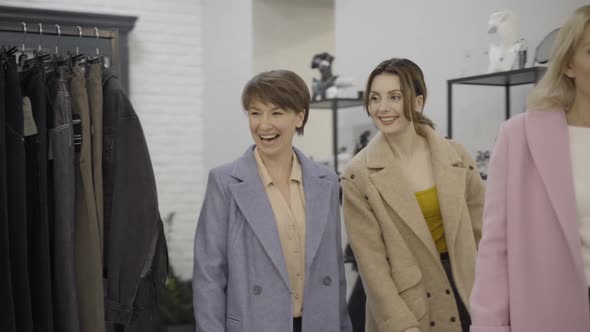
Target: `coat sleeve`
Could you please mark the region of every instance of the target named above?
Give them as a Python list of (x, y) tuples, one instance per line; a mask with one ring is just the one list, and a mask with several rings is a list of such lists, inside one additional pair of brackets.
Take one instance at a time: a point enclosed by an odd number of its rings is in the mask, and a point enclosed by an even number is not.
[(340, 295), (340, 317), (341, 321), (340, 330), (342, 332), (352, 332), (352, 326), (348, 312), (347, 301), (346, 297), (347, 293), (346, 282), (342, 249), (341, 225), (340, 210), (340, 202), (339, 198), (340, 194), (340, 187), (337, 179), (335, 175), (335, 180), (333, 196), (333, 205), (336, 210), (335, 214), (337, 217), (336, 224), (337, 234), (336, 234), (338, 258), (339, 279)]
[(486, 195), (483, 216), (483, 236), (479, 246), (476, 264), (476, 274), (470, 302), (472, 317), (471, 332), (510, 332), (510, 326), (507, 253), (507, 218), (506, 199), (507, 187), (508, 139), (502, 126), (500, 130), (496, 145), (490, 161)]
[(209, 173), (207, 188), (196, 230), (194, 249), (193, 282), (193, 301), (197, 332), (225, 332), (226, 296), (226, 289), (228, 277), (227, 256), (227, 232), (229, 220), (229, 211), (228, 201), (218, 180), (214, 171)]
[(478, 245), (481, 239), (482, 233), (482, 220), (485, 191), (485, 186), (477, 168), (477, 165), (472, 157), (462, 145), (457, 144), (463, 162), (468, 169), (465, 197), (475, 238), (476, 245)]
[(366, 198), (357, 188), (353, 181), (345, 177), (342, 181), (343, 187), (343, 199), (344, 217), (350, 244), (357, 262), (367, 297), (368, 308), (376, 321), (379, 332), (400, 332), (412, 327), (419, 327), (418, 320), (401, 297), (391, 274), (382, 232), (378, 221), (372, 211)]

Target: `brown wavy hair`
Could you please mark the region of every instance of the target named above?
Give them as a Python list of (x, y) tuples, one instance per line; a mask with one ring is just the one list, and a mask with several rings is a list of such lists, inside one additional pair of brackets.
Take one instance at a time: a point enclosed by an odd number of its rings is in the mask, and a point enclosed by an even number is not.
[(420, 132), (419, 125), (428, 125), (435, 130), (435, 123), (423, 114), (423, 108), (420, 110), (415, 109), (415, 105), (414, 101), (416, 97), (423, 96), (423, 106), (426, 102), (427, 96), (427, 89), (423, 73), (419, 66), (410, 60), (403, 58), (393, 58), (382, 62), (371, 72), (367, 81), (363, 102), (367, 114), (369, 114), (369, 96), (374, 78), (381, 74), (392, 74), (399, 77), (403, 99), (403, 112), (405, 117), (412, 122), (417, 132)]

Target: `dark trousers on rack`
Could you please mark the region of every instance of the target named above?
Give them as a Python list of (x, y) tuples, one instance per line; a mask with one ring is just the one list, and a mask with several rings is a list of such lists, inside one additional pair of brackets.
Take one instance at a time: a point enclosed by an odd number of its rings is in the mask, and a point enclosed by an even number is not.
[(82, 123), (82, 143), (80, 151), (76, 159), (76, 193), (75, 214), (76, 218), (75, 237), (75, 261), (81, 322), (81, 330), (85, 332), (105, 332), (104, 302), (102, 256), (100, 241), (100, 236), (102, 232), (99, 228), (93, 184), (91, 148), (91, 125), (85, 76), (80, 68), (74, 68), (69, 80), (69, 88), (72, 101), (72, 112), (80, 116)]
[(50, 139), (50, 169), (52, 169), (52, 180), (50, 184), (54, 198), (52, 244), (53, 260), (53, 273), (54, 315), (55, 331), (63, 331), (80, 332), (80, 323), (74, 261), (74, 251), (75, 171), (75, 152), (73, 140), (73, 134), (71, 102), (68, 86), (66, 67), (60, 67), (46, 79), (49, 92), (49, 105), (52, 115), (52, 128), (49, 133)]
[(23, 133), (23, 123), (22, 100), (19, 77), (14, 59), (11, 59), (6, 65), (5, 80), (6, 92), (5, 101), (6, 119), (7, 191), (7, 200), (9, 225), (11, 269), (15, 311), (15, 317), (17, 324), (17, 331), (22, 332), (33, 331), (32, 314), (29, 283), (28, 256), (26, 194), (26, 172), (25, 168), (26, 162)]
[(49, 231), (48, 172), (47, 93), (43, 74), (39, 68), (35, 67), (22, 74), (21, 85), (23, 98), (27, 98), (28, 102), (22, 106), (29, 109), (23, 112), (26, 116), (25, 124), (25, 137), (26, 162), (28, 241), (31, 300), (34, 327), (36, 331), (42, 331), (53, 332), (53, 320), (51, 258)]
[(0, 324), (5, 332), (16, 332), (15, 317), (12, 288), (10, 261), (9, 232), (6, 191), (7, 189), (6, 166), (6, 143), (5, 94), (5, 84), (4, 63), (0, 59)]

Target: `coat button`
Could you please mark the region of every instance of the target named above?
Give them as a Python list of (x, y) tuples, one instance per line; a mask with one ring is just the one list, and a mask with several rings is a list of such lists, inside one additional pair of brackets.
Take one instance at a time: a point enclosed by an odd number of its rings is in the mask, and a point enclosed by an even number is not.
[(327, 286), (331, 285), (332, 281), (332, 280), (330, 276), (327, 276), (323, 278), (323, 284)]
[(262, 292), (262, 287), (261, 287), (257, 285), (253, 287), (253, 294), (256, 295), (260, 295)]
[(368, 200), (368, 196), (366, 195), (364, 196), (366, 200)]
[(452, 294), (451, 293), (449, 289), (448, 289), (444, 291), (446, 292), (445, 293), (448, 295)]
[(474, 168), (474, 167), (470, 165), (469, 168), (471, 170), (475, 169)]
[(431, 321), (430, 324), (431, 327), (434, 327), (435, 326), (435, 322), (433, 321)]
[(353, 174), (351, 174), (350, 178), (353, 179), (355, 178), (355, 175)]
[(431, 297), (431, 293), (427, 292), (429, 293), (426, 294), (429, 299)]
[(456, 320), (456, 318), (455, 317), (451, 317), (450, 320), (450, 321), (454, 323)]

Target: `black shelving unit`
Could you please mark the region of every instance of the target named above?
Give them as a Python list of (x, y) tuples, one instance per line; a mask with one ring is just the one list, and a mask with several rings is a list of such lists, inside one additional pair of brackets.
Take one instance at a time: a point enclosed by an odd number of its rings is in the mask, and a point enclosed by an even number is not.
[(338, 175), (338, 113), (339, 109), (350, 108), (364, 105), (362, 99), (344, 98), (334, 98), (319, 101), (315, 101), (311, 102), (310, 108), (315, 109), (328, 109), (332, 111), (332, 140), (334, 163), (334, 169)]
[(505, 91), (505, 118), (509, 119), (511, 115), (510, 104), (510, 90), (512, 86), (537, 83), (544, 73), (547, 67), (531, 67), (529, 68), (493, 73), (447, 80), (447, 100), (448, 104), (447, 113), (447, 136), (452, 139), (452, 127), (453, 111), (452, 107), (453, 91), (453, 85), (457, 84), (464, 85), (494, 86), (499, 87), (504, 87)]

